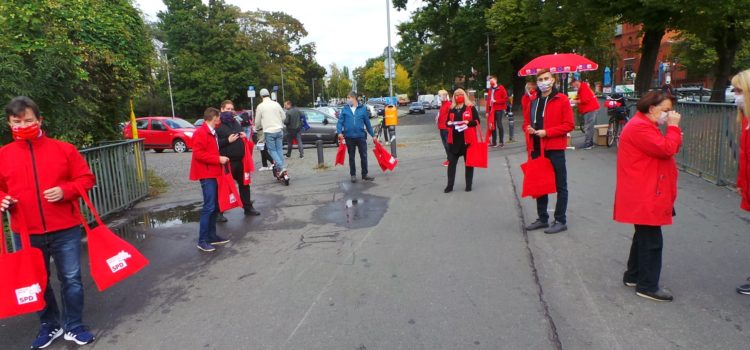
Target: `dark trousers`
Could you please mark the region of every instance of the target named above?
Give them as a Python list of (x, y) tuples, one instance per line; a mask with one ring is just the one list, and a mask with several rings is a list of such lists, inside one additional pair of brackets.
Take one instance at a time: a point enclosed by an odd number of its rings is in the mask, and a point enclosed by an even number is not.
[(663, 239), (661, 227), (657, 226), (635, 225), (635, 231), (632, 242), (629, 256), (627, 264), (627, 270), (624, 275), (625, 282), (633, 282), (637, 283), (636, 290), (640, 292), (656, 292), (659, 288), (659, 283), (662, 261), (662, 257)]
[(492, 145), (498, 145), (498, 133), (499, 135), (499, 144), (504, 144), (503, 139), (504, 141), (504, 130), (502, 122), (504, 111), (495, 111), (494, 116), (495, 126), (495, 130), (492, 131)]
[(286, 134), (287, 140), (287, 149), (286, 156), (290, 158), (293, 146), (293, 140), (297, 139), (297, 145), (299, 150), (300, 156), (304, 156), (304, 149), (302, 141), (302, 137), (300, 129), (288, 129)]
[[(447, 187), (451, 189), (453, 188), (455, 181), (455, 177), (457, 165), (459, 158), (463, 156), (464, 158), (464, 163), (466, 160), (466, 149), (464, 146), (464, 149), (458, 153), (448, 152), (448, 160), (449, 162), (447, 171), (448, 181)], [(465, 178), (466, 188), (471, 188), (473, 181), (474, 167), (465, 167)]]
[[(49, 280), (50, 264), (50, 258), (54, 261), (57, 272), (57, 277), (61, 284), (62, 313), (59, 307), (52, 288), (52, 284), (48, 282), (44, 295), (46, 307), (38, 313), (40, 322), (53, 326), (62, 324), (65, 331), (69, 331), (83, 325), (82, 317), (84, 306), (84, 292), (81, 275), (81, 242), (82, 234), (80, 226), (39, 235), (30, 235), (31, 246), (41, 250)], [(13, 234), (17, 247), (26, 248), (21, 246), (20, 236)]]
[[(566, 161), (565, 156), (565, 151), (561, 150), (546, 150), (545, 155), (551, 162), (555, 173), (557, 198), (554, 215), (555, 221), (563, 224), (567, 223), (566, 214), (568, 200), (567, 177)], [(546, 195), (541, 197), (537, 198), (537, 209), (538, 217), (541, 221), (546, 222), (550, 219), (547, 211), (549, 196)], [(539, 151), (532, 151), (532, 158), (535, 159), (539, 157)]]
[(267, 167), (269, 166), (268, 163), (270, 160), (271, 164), (273, 164), (273, 160), (270, 155), (267, 149), (265, 147), (264, 149), (260, 151), (261, 155), (262, 165), (263, 167)]
[(356, 161), (355, 156), (358, 148), (360, 157), (362, 173), (362, 177), (366, 177), (368, 175), (367, 154), (367, 146), (366, 137), (360, 138), (346, 138), (345, 140), (348, 152), (349, 163), (350, 169), (350, 176), (356, 176)]
[(245, 210), (248, 210), (252, 208), (251, 200), (250, 187), (249, 185), (244, 185), (244, 166), (241, 160), (237, 161), (234, 160), (230, 161), (232, 177), (236, 181), (241, 201)]
[(447, 158), (448, 157), (450, 156), (449, 153), (450, 153), (447, 141), (448, 135), (448, 130), (441, 129), (439, 130), (442, 143), (446, 153)]

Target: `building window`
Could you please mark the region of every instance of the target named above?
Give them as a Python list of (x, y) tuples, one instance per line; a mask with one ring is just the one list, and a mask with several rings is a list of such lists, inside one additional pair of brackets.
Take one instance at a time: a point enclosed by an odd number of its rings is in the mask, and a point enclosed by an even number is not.
[(615, 36), (619, 36), (622, 35), (623, 27), (623, 25), (621, 24), (617, 24), (615, 27)]

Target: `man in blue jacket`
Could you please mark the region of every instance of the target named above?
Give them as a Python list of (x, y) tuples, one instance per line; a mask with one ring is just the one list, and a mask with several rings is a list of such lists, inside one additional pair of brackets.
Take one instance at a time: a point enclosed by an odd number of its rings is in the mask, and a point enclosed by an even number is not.
[(354, 184), (357, 180), (356, 173), (355, 150), (358, 149), (360, 156), (362, 172), (362, 179), (366, 181), (374, 181), (373, 177), (368, 176), (367, 155), (367, 134), (374, 138), (374, 132), (369, 119), (369, 113), (367, 109), (364, 105), (359, 104), (356, 93), (350, 92), (347, 97), (347, 106), (343, 108), (340, 114), (337, 125), (337, 130), (339, 141), (345, 140), (348, 149), (351, 181)]

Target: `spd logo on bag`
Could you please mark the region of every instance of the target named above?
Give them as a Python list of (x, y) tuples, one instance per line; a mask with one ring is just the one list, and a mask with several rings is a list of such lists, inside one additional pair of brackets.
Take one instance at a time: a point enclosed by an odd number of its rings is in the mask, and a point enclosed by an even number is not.
[(229, 196), (229, 203), (232, 204), (236, 203), (237, 201), (237, 199), (233, 193), (232, 192)]
[(42, 292), (42, 290), (39, 284), (36, 283), (30, 286), (21, 288), (15, 290), (18, 305), (22, 305), (35, 302), (38, 300), (38, 294)]
[(120, 251), (118, 254), (106, 260), (107, 263), (113, 273), (116, 273), (121, 270), (127, 267), (126, 259), (132, 258), (130, 254), (124, 251)]

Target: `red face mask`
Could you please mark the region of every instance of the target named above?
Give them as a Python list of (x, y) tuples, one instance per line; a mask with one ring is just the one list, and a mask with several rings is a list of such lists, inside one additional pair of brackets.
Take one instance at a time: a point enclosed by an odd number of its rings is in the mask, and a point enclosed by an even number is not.
[(491, 81), (490, 84), (491, 88), (492, 86), (493, 88), (497, 86), (497, 83), (495, 81)]
[(23, 127), (11, 127), (12, 137), (16, 140), (32, 140), (38, 138), (40, 134), (40, 123), (33, 123)]
[(457, 104), (463, 104), (465, 101), (465, 96), (461, 95), (457, 96), (455, 98)]

